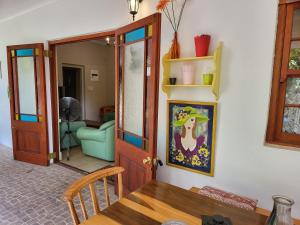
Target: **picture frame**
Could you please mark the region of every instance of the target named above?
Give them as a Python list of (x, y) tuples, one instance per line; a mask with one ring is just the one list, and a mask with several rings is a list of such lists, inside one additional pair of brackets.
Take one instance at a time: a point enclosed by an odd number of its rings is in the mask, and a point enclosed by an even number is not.
[(189, 101), (167, 100), (167, 142), (166, 157), (167, 165), (197, 173), (213, 177), (214, 176), (215, 156), (215, 144), (217, 109), (217, 102), (195, 102)]

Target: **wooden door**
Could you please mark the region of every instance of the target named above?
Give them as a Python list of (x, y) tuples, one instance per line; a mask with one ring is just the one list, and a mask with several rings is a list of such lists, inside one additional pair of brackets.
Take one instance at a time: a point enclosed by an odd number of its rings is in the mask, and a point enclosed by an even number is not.
[(17, 160), (40, 165), (48, 165), (48, 145), (47, 122), (46, 95), (45, 77), (44, 58), (44, 48), (43, 44), (29, 44), (27, 45), (8, 46), (7, 49), (8, 62), (9, 84), (9, 88), (11, 115), (11, 120), (13, 143), (13, 149), (14, 159)]
[(116, 129), (115, 157), (116, 165), (125, 168), (123, 184), (125, 193), (131, 192), (138, 188), (149, 181), (155, 178), (156, 145), (157, 133), (158, 86), (159, 82), (160, 46), (160, 32), (161, 14), (158, 13), (121, 28), (116, 31)]

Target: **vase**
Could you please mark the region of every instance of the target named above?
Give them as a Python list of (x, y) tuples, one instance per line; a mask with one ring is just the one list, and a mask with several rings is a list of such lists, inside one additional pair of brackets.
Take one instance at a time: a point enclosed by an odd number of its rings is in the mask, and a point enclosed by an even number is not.
[(212, 85), (213, 79), (213, 74), (211, 73), (206, 73), (208, 74), (203, 74), (203, 84), (206, 85)]
[(176, 33), (175, 31), (174, 36), (170, 50), (169, 49), (170, 57), (171, 59), (175, 59), (180, 58), (180, 44), (179, 46), (177, 31)]
[(266, 224), (267, 225), (293, 225), (293, 220), (291, 214), (291, 209), (294, 202), (293, 200), (288, 198), (284, 196), (277, 195), (272, 197), (274, 202), (273, 209), (271, 214), (268, 218)]
[(189, 64), (185, 64), (183, 65), (182, 66), (182, 80), (183, 84), (188, 85), (194, 84), (195, 78), (194, 72), (194, 68), (193, 65)]
[(196, 56), (199, 57), (207, 56), (208, 54), (209, 47), (210, 43), (211, 37), (210, 35), (200, 35), (202, 36), (197, 36), (194, 38), (195, 42), (195, 46)]
[(169, 78), (169, 84), (172, 85), (176, 85), (176, 80), (178, 79), (174, 77), (170, 77), (172, 78)]

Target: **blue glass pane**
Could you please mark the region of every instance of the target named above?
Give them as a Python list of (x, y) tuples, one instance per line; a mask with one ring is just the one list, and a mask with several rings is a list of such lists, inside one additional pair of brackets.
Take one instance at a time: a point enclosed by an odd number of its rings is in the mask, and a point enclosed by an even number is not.
[(16, 50), (16, 55), (19, 57), (29, 56), (33, 56), (34, 54), (32, 53), (34, 53), (33, 49), (19, 49), (21, 50)]
[(137, 137), (133, 135), (126, 133), (124, 133), (124, 141), (125, 141), (139, 148), (142, 148), (143, 144), (142, 139), (139, 137)]
[(136, 30), (126, 33), (125, 38), (125, 43), (131, 42), (141, 39), (145, 37), (145, 28), (143, 27), (141, 28), (140, 28)]
[(20, 120), (26, 122), (38, 122), (38, 120), (37, 116), (31, 115), (22, 115), (21, 113), (20, 118)]

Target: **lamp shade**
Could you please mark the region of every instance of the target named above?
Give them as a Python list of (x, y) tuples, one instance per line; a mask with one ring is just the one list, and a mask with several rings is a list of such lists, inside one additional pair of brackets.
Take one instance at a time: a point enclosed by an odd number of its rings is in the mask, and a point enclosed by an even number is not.
[(137, 14), (139, 9), (139, 5), (141, 1), (139, 0), (127, 0), (128, 2), (129, 9), (130, 15), (131, 13), (133, 17), (133, 21), (135, 19), (135, 15)]

